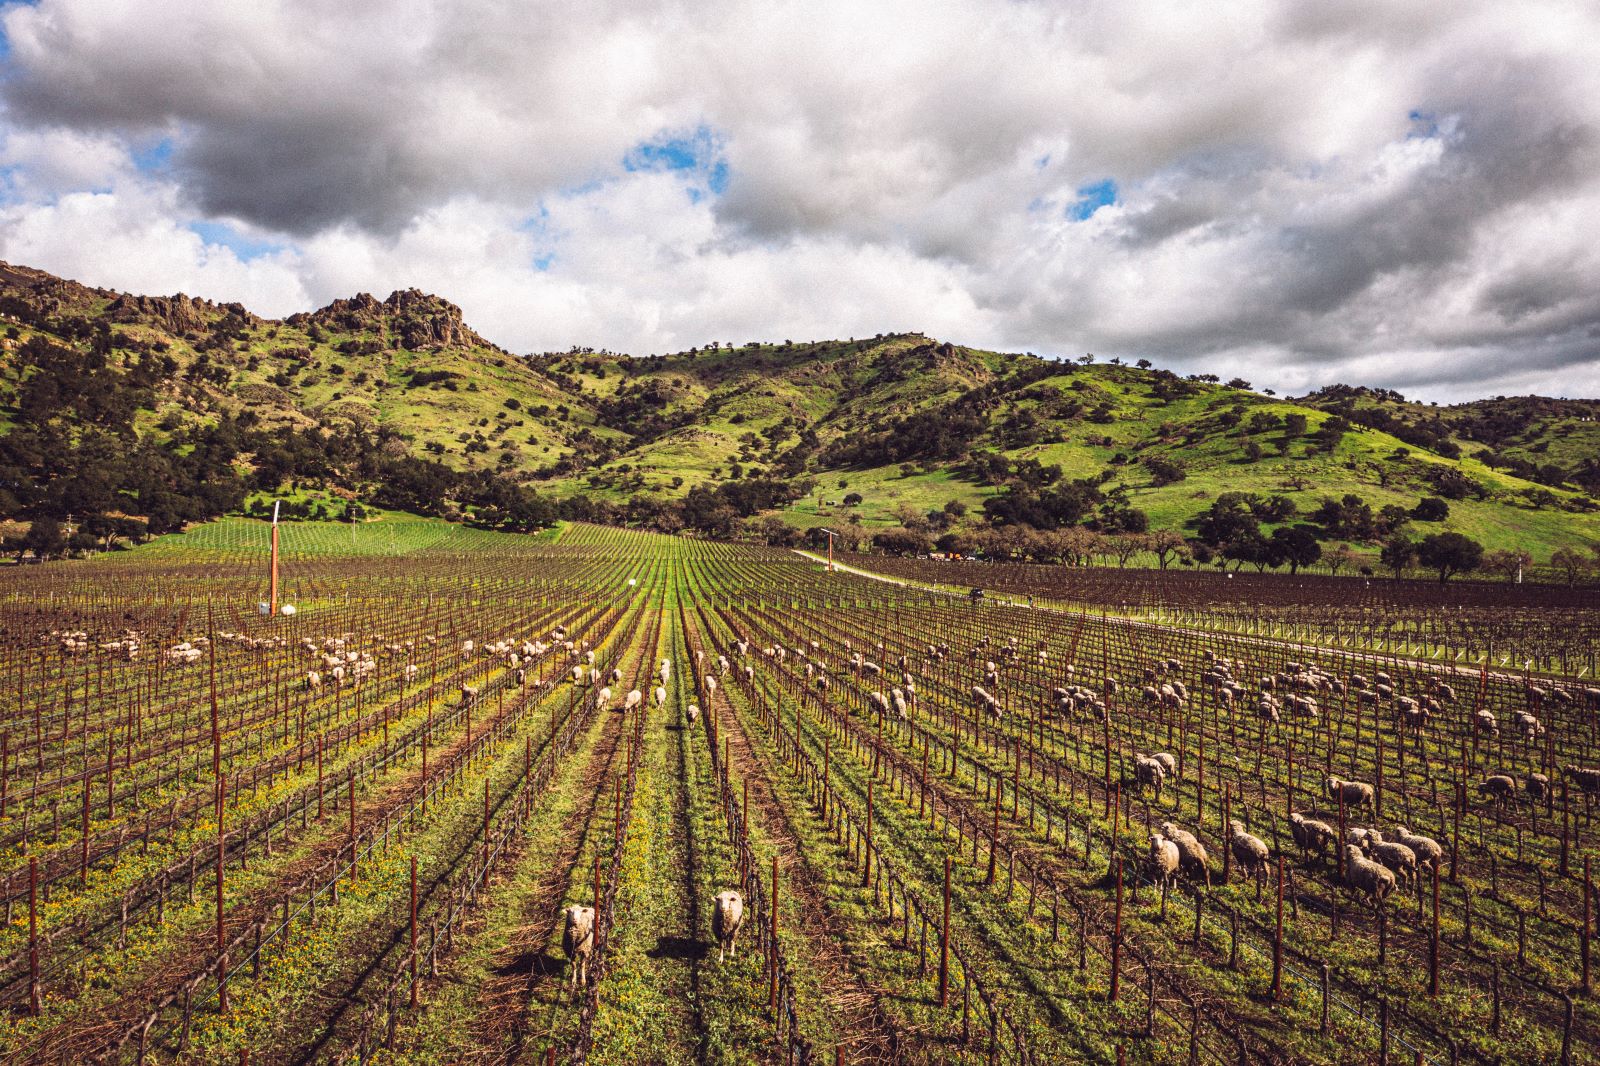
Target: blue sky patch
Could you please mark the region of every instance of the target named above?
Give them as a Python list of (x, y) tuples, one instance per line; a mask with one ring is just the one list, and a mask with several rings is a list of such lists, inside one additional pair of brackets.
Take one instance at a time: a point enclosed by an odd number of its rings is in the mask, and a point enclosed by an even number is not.
[(149, 173), (164, 170), (170, 162), (174, 149), (172, 138), (163, 138), (153, 144), (137, 149), (130, 154), (137, 168), (142, 172)]
[(268, 240), (248, 237), (226, 222), (197, 221), (189, 223), (188, 228), (200, 237), (206, 244), (222, 246), (231, 249), (241, 261), (247, 261), (281, 251), (286, 247), (280, 243)]
[(664, 133), (649, 141), (638, 144), (623, 157), (623, 169), (628, 172), (682, 172), (690, 181), (688, 192), (691, 202), (698, 203), (707, 194), (718, 197), (726, 191), (731, 170), (723, 155), (723, 140), (708, 126), (702, 125), (687, 133)]
[(1089, 218), (1101, 208), (1117, 202), (1117, 186), (1114, 180), (1106, 179), (1102, 181), (1082, 186), (1078, 190), (1078, 199), (1067, 208), (1068, 217), (1075, 221), (1082, 221)]

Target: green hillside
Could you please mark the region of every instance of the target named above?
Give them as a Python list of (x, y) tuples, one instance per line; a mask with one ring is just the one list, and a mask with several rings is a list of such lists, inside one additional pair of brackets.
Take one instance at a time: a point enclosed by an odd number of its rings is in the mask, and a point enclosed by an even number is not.
[[(380, 301), (365, 294), (280, 321), (190, 297), (135, 297), (86, 287), (26, 268), (0, 265), (0, 310), (7, 318), (0, 379), (0, 519), (91, 513), (164, 517), (154, 532), (286, 494), (326, 513), (346, 501), (416, 510), (508, 528), (536, 528), (559, 515), (733, 533), (766, 511), (797, 527), (830, 525), (868, 533), (910, 527), (928, 536), (1014, 521), (1044, 527), (1084, 524), (1108, 532), (1173, 528), (1193, 537), (1197, 519), (1226, 494), (1244, 494), (1266, 531), (1322, 514), (1319, 536), (1367, 551), (1398, 527), (1414, 537), (1446, 530), (1543, 558), (1600, 543), (1600, 402), (1519, 397), (1440, 407), (1407, 402), (1395, 393), (1340, 385), (1297, 400), (1157, 368), (977, 351), (911, 333), (835, 341), (729, 345), (638, 358), (589, 350), (516, 356), (479, 337), (448, 301), (407, 289)], [(1328, 520), (1324, 500), (1358, 496), (1374, 517), (1344, 528)], [(1416, 512), (1423, 498), (1443, 499), (1443, 519)]]

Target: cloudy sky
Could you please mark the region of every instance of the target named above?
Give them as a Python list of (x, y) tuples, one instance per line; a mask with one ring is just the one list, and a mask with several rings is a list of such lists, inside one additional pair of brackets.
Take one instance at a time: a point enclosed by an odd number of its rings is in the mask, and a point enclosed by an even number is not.
[(275, 317), (359, 292), (419, 286), (460, 303), (474, 327), (515, 352), (588, 345), (645, 354), (713, 341), (815, 339), (914, 329), (961, 343), (1059, 356), (1146, 357), (1185, 373), (1211, 371), (1294, 392), (1342, 379), (1438, 400), (1521, 392), (1600, 397), (1600, 5), (1591, 0), (1404, 0), (1001, 2), (529, 0), (44, 0), (0, 9), (0, 257), (120, 290), (234, 299)]

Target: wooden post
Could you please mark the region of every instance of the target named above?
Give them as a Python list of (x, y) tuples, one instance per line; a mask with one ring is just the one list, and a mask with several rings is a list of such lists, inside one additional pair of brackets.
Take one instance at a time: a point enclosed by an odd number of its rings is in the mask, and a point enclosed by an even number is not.
[(411, 1008), (415, 1009), (418, 1004), (418, 957), (417, 953), (418, 941), (417, 915), (418, 895), (417, 872), (417, 859), (413, 855), (410, 860), (410, 922), (409, 926), (410, 944), (410, 960), (411, 982), (409, 999)]
[(224, 908), (225, 840), (224, 825), (226, 785), (226, 775), (219, 774), (216, 780), (216, 804), (217, 838), (215, 909), (216, 943), (219, 954), (218, 973), (218, 989), (219, 1011), (226, 1012), (229, 1008), (229, 999), (227, 985), (227, 965)]
[(1277, 857), (1276, 910), (1276, 921), (1273, 945), (1273, 971), (1271, 995), (1272, 1000), (1275, 1004), (1281, 1000), (1282, 985), (1283, 934), (1284, 928), (1283, 910), (1284, 892), (1284, 871), (1283, 858), (1281, 850)]
[(37, 856), (29, 856), (29, 1014), (36, 1016), (40, 1013), (38, 978), (39, 980), (37, 905)]
[(1114, 928), (1111, 947), (1109, 1000), (1114, 1003), (1118, 999), (1120, 984), (1120, 963), (1122, 940), (1123, 882), (1123, 865), (1121, 856), (1115, 856), (1116, 894)]
[(863, 854), (863, 874), (862, 887), (871, 887), (872, 853), (874, 781), (869, 778), (867, 789), (867, 801), (865, 813), (865, 844)]
[(1440, 932), (1439, 916), (1440, 896), (1440, 878), (1439, 865), (1436, 860), (1432, 865), (1432, 877), (1433, 899), (1429, 959), (1429, 997), (1437, 997), (1439, 992)]
[(949, 942), (951, 899), (951, 858), (947, 854), (944, 859), (943, 904), (943, 918), (940, 931), (939, 998), (939, 1005), (941, 1009), (948, 1007), (949, 975)]
[(770, 970), (769, 1009), (776, 1013), (778, 984), (778, 922), (779, 878), (778, 855), (775, 851), (772, 857), (771, 882), (769, 912), (770, 940), (772, 946), (769, 960)]

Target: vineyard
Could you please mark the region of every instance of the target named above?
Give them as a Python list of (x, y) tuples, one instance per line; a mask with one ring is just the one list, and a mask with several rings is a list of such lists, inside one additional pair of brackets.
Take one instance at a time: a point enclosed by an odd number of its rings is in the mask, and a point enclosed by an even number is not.
[[(1600, 1013), (1593, 996), (1595, 802), (1600, 799), (1600, 607), (1580, 592), (1032, 567), (984, 567), (860, 557), (835, 573), (803, 554), (577, 524), (534, 538), (393, 517), (361, 526), (312, 522), (284, 528), (281, 595), (295, 613), (267, 618), (266, 526), (232, 519), (91, 561), (8, 568), (0, 576), (0, 1003), (0, 1058), (37, 1063), (1059, 1063), (1600, 1062)], [(713, 933), (725, 892), (743, 901), (736, 937)], [(576, 949), (566, 924), (570, 907), (593, 908), (592, 935)]]

